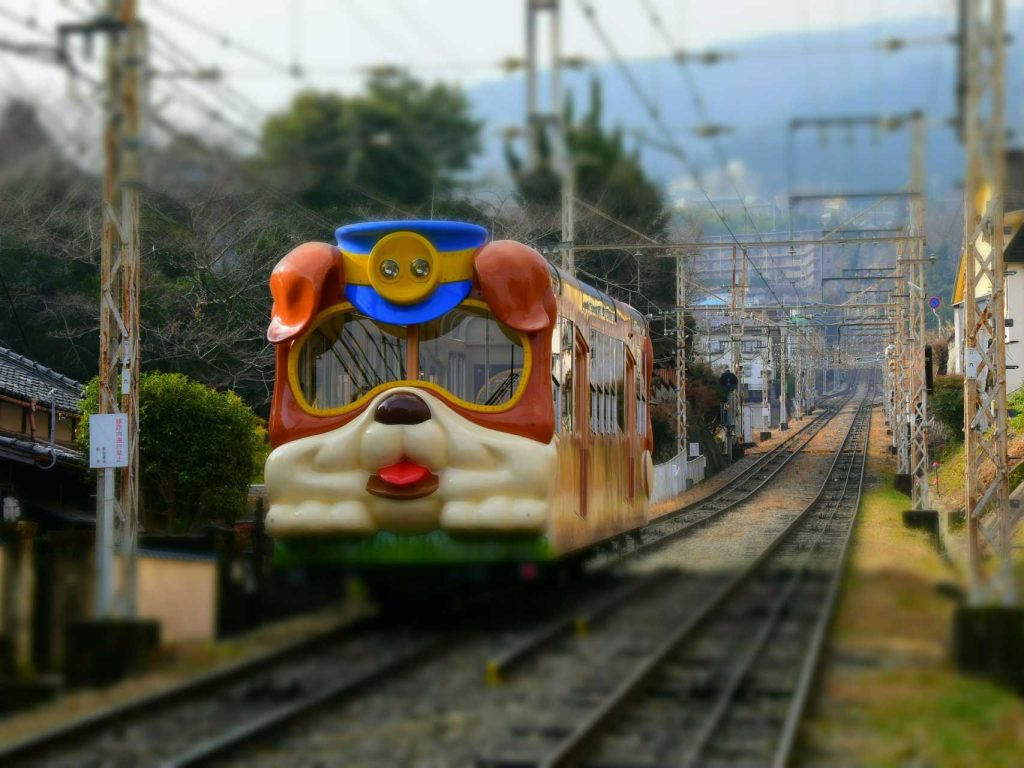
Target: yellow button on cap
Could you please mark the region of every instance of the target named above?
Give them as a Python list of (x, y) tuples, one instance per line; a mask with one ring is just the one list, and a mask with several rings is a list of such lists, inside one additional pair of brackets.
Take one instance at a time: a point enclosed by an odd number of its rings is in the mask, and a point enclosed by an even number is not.
[(368, 278), (373, 288), (384, 298), (397, 304), (413, 304), (425, 299), (435, 290), (440, 279), (439, 255), (433, 245), (424, 237), (414, 232), (400, 231), (382, 237), (374, 246), (369, 257)]

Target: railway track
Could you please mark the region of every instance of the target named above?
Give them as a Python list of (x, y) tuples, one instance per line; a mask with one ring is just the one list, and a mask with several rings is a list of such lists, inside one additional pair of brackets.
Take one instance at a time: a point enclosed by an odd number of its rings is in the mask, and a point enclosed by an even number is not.
[[(867, 399), (860, 406), (816, 498), (773, 539), (749, 566), (734, 574), (715, 574), (686, 585), (669, 601), (653, 601), (651, 610), (636, 612), (634, 632), (605, 650), (587, 678), (577, 681), (534, 722), (515, 726), (508, 741), (497, 746), (477, 764), (491, 768), (548, 767), (578, 765), (639, 768), (643, 766), (786, 766), (834, 605), (863, 480), (871, 411)], [(687, 611), (672, 611), (673, 602), (689, 602)]]
[(852, 389), (821, 409), (814, 419), (754, 463), (721, 489), (700, 500), (662, 517), (642, 530), (633, 551), (644, 551), (660, 547), (714, 520), (724, 513), (747, 501), (772, 481), (779, 472), (796, 456), (800, 454), (820, 431), (833, 419), (852, 398)]
[[(633, 545), (616, 552), (614, 559), (600, 563), (600, 567), (607, 569), (631, 556), (652, 551), (692, 533), (752, 498), (776, 477), (852, 399), (852, 391), (846, 391), (821, 410), (815, 419), (804, 425), (785, 441), (760, 458), (727, 484), (707, 497), (667, 515), (635, 534)], [(569, 611), (516, 638), (489, 660), (485, 672), (485, 680), (492, 685), (504, 683), (511, 673), (545, 648), (571, 631), (582, 635), (618, 607), (656, 586), (660, 582), (674, 578), (672, 573), (658, 571), (626, 583), (606, 594), (584, 601)]]
[[(466, 638), (465, 633), (440, 630), (395, 632), (368, 620), (352, 628), (221, 671), (163, 693), (123, 705), (0, 750), (0, 764), (61, 766), (197, 766), (251, 754), (250, 745), (266, 734), (280, 734), (286, 725), (323, 708), (330, 711), (421, 668), (431, 668), (439, 657)], [(706, 604), (708, 595), (724, 597), (738, 589), (727, 574), (712, 574), (691, 580), (678, 573), (658, 572), (637, 578), (610, 581), (604, 588), (586, 591), (572, 611), (541, 621), (493, 657), (487, 673), (491, 682), (500, 682), (516, 667), (572, 630), (583, 633), (599, 622), (636, 607), (649, 615), (634, 625), (647, 639), (664, 637), (682, 625), (695, 632), (694, 607)], [(679, 511), (681, 516), (703, 508), (703, 513), (714, 518), (752, 496), (778, 473), (850, 399), (844, 396), (724, 488), (703, 501)], [(562, 711), (593, 712), (598, 691), (607, 693), (608, 680), (631, 680), (636, 662), (655, 649), (625, 642), (600, 668), (602, 675), (580, 681), (575, 690), (577, 706)], [(562, 726), (550, 723), (543, 736), (532, 740), (535, 757), (503, 753), (487, 765), (560, 765), (562, 758), (547, 763), (545, 755), (579, 729), (584, 719), (569, 718)], [(567, 755), (574, 761), (579, 749), (591, 750), (601, 730), (587, 731)], [(682, 522), (690, 531), (706, 522), (707, 516)], [(629, 736), (607, 736), (628, 751)], [(678, 525), (661, 532), (670, 539), (680, 537)], [(839, 451), (829, 479), (842, 464), (845, 451)], [(761, 668), (763, 657), (755, 656), (747, 672)], [(742, 499), (733, 494), (735, 484), (746, 486)], [(732, 498), (728, 504), (707, 508), (708, 502)], [(789, 627), (780, 608), (778, 630)], [(711, 616), (707, 606), (698, 609), (699, 616)], [(762, 651), (775, 644), (765, 641)], [(609, 712), (619, 712), (618, 703)]]
[(0, 764), (6, 767), (19, 766), (122, 768), (149, 766), (179, 767), (202, 765), (214, 757), (248, 742), (271, 727), (285, 723), (315, 708), (350, 697), (425, 660), (442, 649), (449, 636), (439, 631), (409, 632), (377, 628), (372, 620), (368, 620), (258, 657), (146, 697), (136, 699), (0, 749)]

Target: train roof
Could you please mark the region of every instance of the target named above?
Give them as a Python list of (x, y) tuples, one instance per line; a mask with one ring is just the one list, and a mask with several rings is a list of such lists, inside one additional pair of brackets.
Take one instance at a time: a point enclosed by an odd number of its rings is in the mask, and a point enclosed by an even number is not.
[(581, 309), (608, 322), (613, 323), (629, 321), (634, 325), (638, 325), (647, 333), (647, 321), (643, 314), (629, 304), (617, 300), (590, 284), (582, 281), (550, 263), (548, 263), (553, 285), (556, 294), (563, 295), (567, 286), (576, 289), (581, 297)]

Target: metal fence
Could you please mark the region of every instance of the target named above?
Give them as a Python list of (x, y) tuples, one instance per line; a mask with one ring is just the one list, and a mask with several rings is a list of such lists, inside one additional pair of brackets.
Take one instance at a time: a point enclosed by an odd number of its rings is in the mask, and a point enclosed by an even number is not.
[(655, 466), (654, 488), (651, 501), (655, 502), (671, 498), (681, 493), (694, 484), (703, 480), (706, 468), (706, 457), (702, 455), (694, 458), (689, 458), (681, 452), (669, 461)]

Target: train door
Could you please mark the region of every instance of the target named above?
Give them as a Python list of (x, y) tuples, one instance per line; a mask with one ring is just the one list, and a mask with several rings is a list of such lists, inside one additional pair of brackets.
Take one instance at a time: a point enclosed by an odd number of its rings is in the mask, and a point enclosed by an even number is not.
[(627, 455), (626, 464), (628, 468), (627, 487), (628, 499), (634, 498), (636, 490), (637, 457), (639, 453), (637, 443), (637, 428), (635, 363), (628, 349), (625, 354), (625, 385), (623, 394), (624, 424), (626, 434), (624, 444)]
[(579, 514), (586, 518), (588, 509), (588, 489), (590, 412), (589, 393), (590, 389), (588, 347), (582, 335), (577, 331), (574, 336), (574, 405), (575, 417), (573, 422), (578, 453), (579, 470), (578, 475)]

